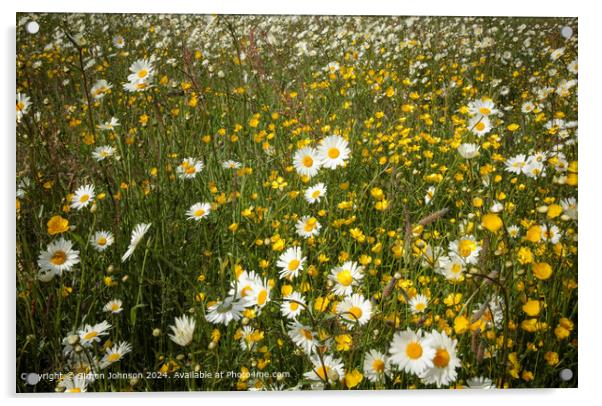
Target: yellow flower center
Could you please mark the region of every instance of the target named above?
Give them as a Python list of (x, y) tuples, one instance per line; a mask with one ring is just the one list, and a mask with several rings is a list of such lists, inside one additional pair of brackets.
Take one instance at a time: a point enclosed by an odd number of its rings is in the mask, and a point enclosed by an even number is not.
[(103, 246), (107, 243), (107, 239), (104, 237), (100, 237), (97, 242), (98, 245)]
[(22, 111), (25, 107), (24, 103), (20, 102), (17, 102), (16, 105), (16, 111)]
[(298, 309), (299, 305), (297, 302), (290, 302), (290, 308), (292, 311), (296, 311)]
[(108, 356), (108, 361), (113, 362), (114, 362), (118, 361), (121, 357), (122, 356), (118, 353), (113, 353)]
[(385, 368), (385, 364), (383, 360), (379, 359), (375, 359), (372, 364), (372, 368), (375, 372), (382, 373), (383, 373)]
[(450, 359), (450, 356), (448, 352), (445, 348), (441, 348), (437, 349), (436, 354), (433, 360), (433, 364), (437, 367), (441, 368), (445, 368), (449, 363)]
[(311, 194), (312, 198), (316, 199), (317, 198), (320, 196), (320, 190), (316, 190)]
[(79, 388), (73, 388), (69, 389), (66, 389), (65, 392), (68, 393), (80, 393), (81, 391), (81, 389)]
[(139, 78), (143, 78), (147, 76), (148, 72), (146, 69), (143, 69), (138, 72), (138, 76)]
[(466, 257), (470, 256), (473, 251), (477, 248), (477, 245), (475, 241), (468, 239), (464, 239), (459, 242), (458, 246), (459, 254), (464, 257)]
[(187, 165), (185, 169), (185, 173), (188, 174), (194, 174), (196, 170), (194, 166), (191, 166)]
[(98, 333), (95, 331), (91, 331), (85, 335), (84, 338), (86, 340), (90, 340), (96, 337), (97, 337)]
[(251, 290), (252, 292), (252, 288), (249, 284), (241, 289), (241, 296), (244, 297), (248, 295)]
[(204, 215), (205, 214), (205, 210), (201, 209), (199, 209), (195, 211), (194, 214), (195, 217), (200, 217)]
[(87, 194), (85, 194), (81, 196), (79, 200), (80, 203), (84, 203), (88, 201), (90, 198), (91, 197)]
[(362, 309), (356, 306), (354, 306), (348, 310), (348, 314), (349, 312), (353, 317), (355, 320), (359, 320), (362, 317), (363, 313)]
[(422, 356), (423, 350), (421, 344), (417, 342), (411, 342), (407, 345), (406, 350), (406, 354), (410, 359), (414, 360), (418, 359)]
[(487, 116), (487, 115), (491, 114), (491, 110), (489, 108), (485, 107), (481, 107), (479, 110), (479, 112), (483, 115)]
[(422, 311), (426, 308), (426, 304), (421, 302), (415, 305), (415, 309), (418, 311)]
[(116, 311), (119, 310), (120, 307), (119, 304), (115, 303), (113, 303), (111, 307), (112, 311)]
[(334, 159), (338, 158), (340, 154), (340, 153), (339, 149), (335, 148), (331, 148), (328, 150), (328, 154), (329, 158)]
[(306, 167), (308, 167), (308, 168), (313, 166), (313, 159), (311, 156), (307, 155), (305, 156), (304, 156), (302, 160), (302, 164)]
[(321, 379), (325, 381), (328, 374), (330, 370), (330, 367), (328, 366), (320, 366), (320, 367), (316, 369), (316, 373), (320, 378)]
[(52, 264), (57, 266), (61, 265), (65, 263), (67, 259), (67, 256), (65, 252), (61, 250), (57, 250), (52, 256), (50, 260)]
[(353, 280), (352, 274), (351, 274), (350, 270), (344, 269), (346, 270), (343, 270), (338, 273), (336, 278), (338, 282), (342, 285), (346, 287), (352, 284)]
[(454, 263), (451, 268), (451, 272), (455, 274), (457, 274), (461, 272), (462, 268), (461, 264), (457, 263)]
[(313, 340), (313, 336), (310, 330), (304, 328), (300, 330), (301, 334), (308, 340)]
[(290, 261), (288, 265), (288, 270), (291, 271), (296, 270), (298, 267), (300, 263), (301, 262), (297, 259), (294, 259)]
[(482, 122), (480, 122), (476, 124), (475, 127), (478, 131), (483, 131), (485, 128), (485, 124)]
[(305, 224), (304, 229), (306, 232), (310, 232), (313, 231), (316, 226), (317, 221), (318, 220), (313, 217), (309, 219), (308, 219), (306, 223)]

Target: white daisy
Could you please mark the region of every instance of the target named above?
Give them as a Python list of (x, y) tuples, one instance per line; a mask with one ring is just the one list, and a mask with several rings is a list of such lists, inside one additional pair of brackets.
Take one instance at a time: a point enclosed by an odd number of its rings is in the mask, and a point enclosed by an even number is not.
[(461, 367), (461, 363), (456, 354), (456, 347), (457, 341), (449, 338), (445, 332), (432, 331), (427, 337), (431, 347), (436, 351), (432, 359), (432, 366), (419, 375), (422, 381), (427, 384), (436, 384), (439, 389), (442, 386), (446, 386), (456, 381), (457, 377), (456, 369)]
[(480, 376), (476, 377), (475, 377), (468, 379), (466, 381), (468, 388), (473, 389), (495, 389), (496, 387), (492, 380), (486, 377)]
[(573, 220), (577, 220), (578, 216), (578, 204), (576, 198), (572, 197), (568, 197), (570, 198), (563, 199), (559, 202), (563, 210), (563, 213)]
[(122, 304), (123, 304), (121, 300), (117, 299), (114, 299), (105, 304), (104, 308), (103, 306), (103, 311), (108, 312), (115, 314), (121, 313), (123, 309)]
[(93, 158), (97, 161), (101, 161), (110, 157), (114, 156), (115, 152), (115, 148), (111, 146), (99, 146), (94, 150), (92, 154)]
[(519, 154), (505, 161), (506, 171), (517, 174), (526, 173), (528, 169), (527, 164), (526, 156), (523, 154)]
[(309, 380), (320, 383), (333, 382), (337, 382), (344, 378), (344, 366), (340, 359), (332, 357), (331, 355), (323, 355), (321, 358), (315, 355), (311, 357), (312, 366), (313, 366), (311, 371), (304, 373), (304, 377)]
[(110, 131), (114, 131), (116, 126), (117, 127), (121, 125), (118, 119), (114, 117), (112, 117), (110, 121), (102, 123), (97, 126), (100, 130)]
[(410, 299), (409, 304), (412, 313), (415, 314), (424, 313), (428, 305), (429, 300), (428, 299), (425, 295), (419, 294)]
[(103, 357), (100, 362), (101, 368), (105, 368), (116, 362), (120, 361), (124, 356), (132, 351), (132, 346), (127, 342), (123, 341), (118, 343), (117, 343), (111, 347), (106, 349), (106, 353)]
[(231, 160), (227, 160), (222, 163), (222, 167), (225, 169), (237, 169), (241, 168), (242, 164), (238, 162)]
[(466, 159), (471, 159), (479, 156), (479, 152), (480, 146), (476, 144), (468, 143), (462, 143), (457, 149), (457, 150), (461, 157), (465, 158)]
[(366, 353), (364, 360), (363, 367), (364, 376), (372, 382), (384, 381), (385, 376), (391, 376), (391, 362), (389, 358), (384, 354), (376, 350), (371, 350)]
[(71, 372), (63, 375), (62, 378), (58, 384), (58, 388), (63, 388), (65, 393), (82, 393), (87, 392), (87, 387), (88, 383), (94, 380), (93, 374), (75, 374)]
[(307, 202), (311, 204), (315, 203), (320, 201), (326, 194), (327, 189), (324, 183), (319, 183), (306, 189), (304, 196)]
[(83, 208), (87, 207), (93, 200), (95, 196), (95, 190), (93, 185), (85, 185), (78, 188), (75, 192), (71, 200), (71, 207), (77, 210), (81, 210)]
[(432, 360), (435, 355), (435, 350), (430, 345), (423, 335), (420, 329), (417, 333), (407, 328), (407, 330), (396, 333), (393, 338), (389, 351), (391, 355), (391, 362), (395, 364), (406, 372), (412, 373), (418, 375), (424, 372), (428, 368), (430, 368), (434, 365)]
[(323, 139), (317, 149), (318, 155), (321, 162), (322, 166), (329, 169), (333, 169), (345, 165), (345, 161), (349, 158), (350, 152), (347, 141), (339, 135), (332, 135)]
[(328, 278), (335, 283), (332, 289), (335, 294), (348, 296), (352, 294), (353, 286), (358, 286), (363, 278), (363, 267), (352, 261), (346, 261), (345, 263), (332, 269)]
[(285, 298), (284, 297), (280, 307), (281, 313), (287, 318), (291, 319), (295, 319), (305, 308), (305, 300), (302, 295), (298, 292), (293, 292)]
[(113, 87), (109, 82), (103, 79), (99, 80), (91, 87), (90, 92), (93, 98), (98, 100), (99, 99), (103, 98), (108, 91)]
[(546, 225), (542, 225), (541, 228), (541, 234), (544, 241), (547, 241), (553, 244), (555, 244), (559, 242), (563, 234), (560, 230), (556, 225), (553, 225), (549, 227)]
[(320, 168), (321, 164), (320, 160), (315, 149), (311, 147), (305, 147), (296, 151), (293, 157), (293, 164), (295, 169), (299, 175), (303, 176), (312, 177), (317, 175)]
[(507, 232), (509, 236), (510, 237), (516, 239), (520, 234), (520, 228), (516, 225), (512, 225), (508, 227), (507, 228)]
[(132, 72), (127, 78), (129, 82), (135, 84), (142, 83), (146, 83), (150, 82), (154, 74), (154, 69), (151, 63), (148, 59), (139, 59), (132, 64), (129, 69)]
[(498, 114), (498, 110), (495, 107), (495, 105), (492, 100), (488, 99), (480, 99), (471, 102), (468, 104), (469, 112), (472, 116), (482, 117), (486, 117), (492, 115)]
[(209, 215), (211, 210), (211, 205), (208, 203), (196, 203), (192, 205), (186, 213), (188, 220), (192, 220), (199, 221)]
[(284, 253), (280, 255), (276, 265), (280, 268), (279, 274), (281, 279), (292, 279), (298, 276), (299, 272), (304, 269), (303, 268), (306, 258), (302, 256), (301, 247), (289, 247)]
[(112, 327), (106, 320), (93, 326), (89, 325), (85, 325), (85, 326), (77, 332), (80, 338), (80, 342), (85, 346), (89, 346), (96, 342), (100, 342), (100, 337), (108, 335), (108, 330)]
[(363, 295), (359, 294), (355, 294), (346, 297), (343, 301), (337, 305), (337, 311), (341, 316), (342, 319), (347, 322), (348, 326), (352, 327), (356, 325), (364, 325), (370, 320), (372, 313), (372, 305), (370, 301), (365, 299)]
[(152, 223), (140, 223), (135, 226), (132, 232), (131, 237), (130, 243), (127, 250), (122, 257), (122, 262), (125, 262), (133, 253), (137, 246), (141, 241), (149, 229)]
[(450, 256), (458, 258), (466, 264), (476, 264), (478, 261), (478, 257), (481, 250), (481, 247), (473, 235), (467, 235), (459, 239), (453, 241), (449, 243)]
[(54, 277), (62, 275), (63, 271), (70, 271), (74, 265), (80, 262), (79, 251), (73, 250), (73, 246), (72, 242), (61, 237), (60, 239), (52, 242), (47, 246), (46, 250), (40, 253), (38, 258), (38, 262), (40, 277), (49, 277), (48, 281)]
[(203, 170), (204, 166), (203, 162), (194, 158), (189, 157), (183, 160), (181, 164), (177, 167), (176, 171), (181, 179), (193, 179), (197, 174)]
[(169, 338), (174, 342), (182, 347), (186, 346), (191, 343), (193, 339), (196, 322), (193, 318), (183, 314), (180, 318), (176, 317), (175, 320), (175, 325), (170, 325), (170, 328), (173, 334), (169, 334)]
[(94, 232), (94, 235), (90, 238), (90, 242), (95, 249), (100, 252), (104, 251), (110, 246), (114, 243), (114, 239), (113, 234), (109, 231), (101, 231)]
[(456, 281), (462, 279), (464, 270), (464, 262), (456, 256), (452, 255), (451, 257), (447, 256), (443, 256), (439, 258), (438, 264), (437, 271), (442, 275), (448, 280)]
[(245, 307), (242, 301), (233, 297), (226, 297), (223, 301), (215, 302), (208, 307), (208, 311), (206, 315), (206, 320), (214, 324), (222, 324), (227, 325), (232, 321), (236, 321), (242, 318), (242, 313)]
[(492, 127), (489, 118), (485, 116), (474, 116), (469, 120), (468, 127), (473, 133), (479, 137), (481, 137), (491, 131)]
[(434, 196), (436, 188), (434, 186), (430, 186), (427, 190), (424, 198), (425, 204), (429, 204)]
[(113, 45), (117, 48), (123, 48), (125, 45), (125, 41), (124, 37), (120, 35), (117, 35), (113, 37)]
[(302, 217), (297, 222), (295, 227), (298, 235), (304, 238), (308, 238), (319, 235), (319, 232), (321, 228), (321, 224), (317, 220), (316, 218), (312, 216), (307, 215)]
[(288, 325), (289, 329), (287, 333), (295, 345), (299, 346), (307, 354), (312, 354), (316, 347), (317, 341), (317, 336), (312, 332), (311, 328), (300, 323), (296, 321)]
[(30, 104), (30, 97), (25, 94), (21, 93), (17, 93), (16, 96), (16, 119), (18, 123), (21, 122), (22, 117), (26, 114), (29, 109)]

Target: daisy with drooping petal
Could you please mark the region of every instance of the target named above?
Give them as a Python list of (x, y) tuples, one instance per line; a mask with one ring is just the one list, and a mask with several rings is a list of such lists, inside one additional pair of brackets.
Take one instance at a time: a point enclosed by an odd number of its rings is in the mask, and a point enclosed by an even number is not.
[(22, 117), (26, 114), (29, 109), (30, 104), (30, 97), (25, 94), (21, 93), (17, 93), (16, 96), (16, 120), (19, 124), (21, 121)]
[(99, 80), (94, 84), (90, 90), (90, 92), (93, 98), (98, 100), (99, 99), (103, 98), (107, 93), (113, 86), (107, 81), (103, 79), (102, 79), (100, 80)]
[(120, 361), (124, 356), (132, 351), (132, 346), (127, 342), (123, 341), (118, 343), (117, 343), (111, 347), (106, 349), (106, 353), (101, 360), (100, 363), (101, 368), (105, 368), (116, 362)]
[(195, 178), (197, 174), (203, 170), (204, 166), (203, 162), (194, 158), (189, 158), (184, 159), (178, 167), (176, 171), (181, 179), (191, 179)]
[(169, 337), (172, 341), (181, 346), (184, 347), (191, 343), (192, 339), (193, 339), (196, 323), (193, 318), (183, 314), (180, 318), (176, 317), (175, 320), (175, 325), (171, 325), (170, 328), (173, 334), (169, 334)]
[(363, 267), (352, 261), (347, 261), (340, 266), (333, 268), (328, 278), (334, 282), (333, 291), (335, 294), (348, 296), (352, 294), (352, 288), (360, 283), (363, 278)]
[(296, 321), (288, 325), (289, 329), (287, 333), (295, 345), (299, 346), (307, 354), (312, 354), (316, 347), (317, 341), (317, 336), (312, 332), (311, 328), (300, 323)]
[(95, 160), (100, 162), (115, 155), (115, 148), (111, 146), (99, 146), (93, 151), (92, 155)]
[(93, 200), (95, 196), (95, 190), (93, 185), (85, 185), (78, 188), (75, 192), (71, 200), (71, 207), (77, 210), (81, 210), (83, 208), (88, 206)]
[(116, 117), (112, 117), (110, 121), (102, 123), (97, 126), (100, 130), (110, 131), (114, 131), (116, 127), (121, 126), (118, 119)]
[(232, 321), (237, 321), (242, 318), (242, 313), (245, 308), (244, 304), (240, 299), (232, 297), (226, 297), (223, 301), (215, 302), (208, 307), (206, 318), (206, 320), (214, 324), (222, 324), (227, 325)]
[(38, 265), (40, 269), (40, 277), (48, 276), (49, 280), (56, 276), (62, 275), (63, 271), (70, 271), (74, 265), (80, 262), (79, 251), (73, 250), (73, 246), (72, 242), (61, 237), (60, 239), (52, 242), (47, 246), (46, 250), (40, 253), (38, 259)]
[(290, 319), (295, 319), (305, 308), (305, 300), (303, 296), (298, 292), (293, 292), (285, 298), (284, 297), (280, 307), (281, 313), (286, 317)]
[(317, 220), (315, 217), (306, 215), (302, 217), (297, 222), (295, 227), (298, 235), (304, 238), (308, 238), (319, 235), (319, 232), (321, 228), (321, 224)]
[(280, 255), (276, 265), (280, 268), (279, 274), (281, 279), (292, 279), (298, 276), (298, 274), (303, 268), (306, 258), (302, 256), (301, 247), (289, 247), (284, 253)]
[(110, 246), (114, 243), (114, 239), (113, 234), (109, 231), (98, 231), (90, 238), (90, 242), (95, 249), (100, 252), (104, 251)]
[(125, 262), (133, 253), (137, 246), (141, 241), (149, 229), (152, 223), (140, 223), (135, 226), (132, 232), (131, 236), (131, 240), (127, 250), (122, 257), (122, 262)]
[(108, 330), (112, 327), (106, 320), (93, 326), (89, 325), (85, 325), (84, 328), (80, 329), (78, 333), (80, 338), (80, 342), (85, 346), (89, 346), (96, 342), (100, 342), (100, 337), (108, 335)]
[(197, 203), (192, 205), (186, 213), (188, 220), (192, 220), (199, 221), (204, 218), (208, 216), (211, 210), (211, 205), (208, 203)]
[(117, 299), (114, 299), (110, 301), (103, 307), (104, 312), (109, 312), (115, 314), (121, 313), (123, 309), (122, 304), (123, 304), (121, 300)]
[(480, 147), (476, 144), (468, 143), (462, 143), (457, 149), (457, 150), (461, 157), (465, 158), (466, 159), (471, 159), (479, 156), (479, 151)]
[(327, 189), (324, 183), (319, 183), (315, 185), (308, 188), (304, 193), (304, 197), (307, 202), (311, 204), (315, 203), (320, 201), (326, 194)]
[(476, 264), (478, 261), (479, 254), (481, 250), (481, 247), (473, 235), (467, 235), (459, 239), (453, 241), (449, 243), (450, 256), (454, 256), (460, 259), (466, 264)]
[(469, 130), (479, 137), (481, 137), (491, 131), (492, 127), (489, 118), (485, 116), (475, 116), (470, 119), (468, 123)]
[(293, 165), (298, 174), (302, 176), (312, 177), (317, 175), (319, 170), (321, 166), (321, 163), (316, 150), (311, 147), (305, 147), (296, 151), (293, 157)]
[(357, 325), (364, 325), (370, 320), (372, 313), (372, 305), (370, 301), (365, 299), (363, 295), (359, 294), (355, 294), (346, 297), (342, 302), (337, 305), (337, 311), (350, 327)]
[(396, 333), (393, 338), (389, 351), (391, 355), (391, 362), (395, 364), (406, 372), (412, 373), (418, 375), (434, 365), (432, 360), (435, 355), (435, 351), (430, 345), (423, 335), (420, 329), (417, 333), (407, 328), (407, 330)]
[(385, 376), (390, 376), (391, 372), (391, 363), (389, 357), (382, 353), (376, 350), (370, 350), (365, 356), (363, 366), (363, 371), (366, 378), (372, 382), (384, 381)]
[(435, 351), (432, 361), (433, 366), (425, 370), (420, 376), (423, 382), (427, 384), (436, 384), (439, 389), (442, 386), (446, 386), (456, 381), (457, 375), (456, 369), (461, 367), (461, 363), (456, 354), (456, 348), (457, 340), (453, 340), (444, 332), (433, 331), (426, 336), (430, 344)]
[(323, 167), (330, 169), (334, 169), (345, 164), (351, 152), (348, 146), (348, 142), (344, 138), (339, 135), (331, 135), (322, 140), (317, 150), (319, 158)]
[(320, 383), (333, 382), (337, 382), (344, 377), (344, 366), (341, 360), (330, 355), (325, 355), (321, 358), (316, 355), (311, 357), (312, 366), (313, 366), (311, 371), (304, 373), (304, 377), (309, 380)]
[(423, 313), (426, 309), (428, 305), (428, 299), (425, 295), (419, 294), (410, 299), (409, 304), (412, 313), (415, 314)]

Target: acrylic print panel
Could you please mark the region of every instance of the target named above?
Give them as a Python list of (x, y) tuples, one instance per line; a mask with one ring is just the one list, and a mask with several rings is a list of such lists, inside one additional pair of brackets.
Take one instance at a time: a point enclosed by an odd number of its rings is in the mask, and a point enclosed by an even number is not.
[(176, 391), (455, 388), (533, 388), (577, 386), (577, 18), (400, 17), (62, 14), (17, 14), (16, 390), (22, 392)]

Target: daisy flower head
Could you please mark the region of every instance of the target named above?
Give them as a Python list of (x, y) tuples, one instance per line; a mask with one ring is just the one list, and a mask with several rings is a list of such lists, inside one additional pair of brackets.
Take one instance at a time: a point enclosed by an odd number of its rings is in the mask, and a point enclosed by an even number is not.
[(462, 279), (464, 270), (464, 264), (462, 260), (456, 256), (443, 256), (439, 258), (437, 270), (440, 274), (444, 276), (447, 280), (454, 281), (458, 281)]
[(334, 282), (333, 290), (334, 294), (348, 296), (352, 294), (353, 286), (357, 286), (363, 278), (363, 267), (352, 261), (346, 261), (345, 263), (332, 269), (328, 279)]
[(103, 79), (102, 79), (100, 80), (99, 80), (91, 87), (90, 92), (93, 98), (97, 100), (98, 100), (104, 97), (113, 86), (107, 81)]
[(115, 148), (111, 146), (98, 146), (92, 153), (93, 158), (97, 161), (102, 161), (115, 155)]
[(481, 246), (479, 244), (476, 240), (474, 236), (470, 235), (466, 235), (459, 239), (450, 242), (449, 247), (450, 255), (461, 260), (466, 264), (476, 264), (478, 261), (479, 254), (481, 250)]
[(125, 41), (124, 37), (120, 35), (117, 35), (113, 37), (113, 44), (115, 47), (120, 49), (124, 47), (125, 45)]
[(356, 324), (361, 326), (365, 324), (370, 320), (372, 313), (372, 305), (370, 301), (365, 299), (363, 295), (359, 294), (355, 294), (346, 297), (343, 301), (337, 305), (337, 311), (345, 322), (351, 327), (355, 326)]
[(300, 323), (296, 321), (288, 325), (289, 329), (287, 333), (295, 345), (303, 349), (304, 352), (309, 355), (313, 353), (316, 347), (317, 341), (316, 335), (312, 332), (311, 328)]
[(472, 101), (468, 104), (469, 112), (472, 116), (482, 117), (486, 117), (497, 114), (498, 112), (493, 101), (490, 99), (480, 99)]
[(112, 313), (113, 314), (117, 314), (121, 312), (122, 312), (123, 308), (123, 306), (122, 308), (123, 302), (118, 299), (114, 299), (105, 304), (104, 308), (103, 306), (103, 311)]
[(509, 237), (515, 239), (519, 237), (520, 235), (520, 228), (516, 225), (512, 225), (508, 227), (507, 228), (507, 232)]
[(196, 203), (192, 205), (186, 213), (188, 220), (192, 220), (199, 221), (206, 217), (210, 214), (211, 209), (211, 205), (208, 203)]
[(410, 299), (409, 304), (412, 314), (417, 314), (424, 313), (428, 305), (429, 300), (428, 299), (425, 295), (419, 294)]
[(323, 139), (317, 149), (318, 155), (323, 167), (330, 169), (335, 169), (346, 164), (346, 161), (349, 157), (351, 152), (348, 146), (348, 142), (340, 135), (332, 135)]
[(80, 262), (79, 251), (73, 250), (73, 246), (72, 242), (61, 237), (61, 238), (52, 242), (47, 246), (46, 250), (40, 253), (38, 259), (39, 273), (40, 271), (39, 277), (42, 278), (47, 277), (49, 280), (56, 276), (62, 275), (63, 271), (70, 271), (72, 267)]
[(206, 320), (214, 324), (222, 324), (227, 325), (232, 321), (237, 321), (242, 318), (242, 313), (245, 308), (243, 301), (234, 297), (230, 296), (221, 301), (215, 302), (208, 307), (208, 311), (206, 315)]
[(319, 183), (306, 189), (304, 193), (304, 197), (307, 202), (311, 204), (315, 203), (320, 201), (326, 194), (327, 189), (324, 183)]
[(486, 134), (490, 132), (492, 128), (490, 119), (485, 116), (474, 116), (469, 120), (468, 127), (473, 133), (479, 137), (481, 137)]
[(16, 96), (16, 119), (18, 123), (20, 123), (22, 118), (27, 112), (31, 103), (30, 102), (30, 97), (25, 94), (21, 93), (17, 93)]
[(178, 167), (176, 171), (181, 179), (191, 179), (195, 178), (197, 174), (203, 170), (204, 166), (203, 162), (194, 158), (189, 157), (184, 159)]
[(372, 382), (384, 381), (385, 376), (391, 376), (391, 362), (389, 357), (379, 351), (373, 349), (367, 352), (364, 359), (363, 366), (363, 371), (366, 378)]
[(289, 319), (295, 319), (305, 308), (306, 303), (304, 297), (298, 292), (293, 292), (285, 298), (284, 298), (280, 307), (281, 312), (283, 316)]
[(93, 326), (89, 325), (85, 325), (84, 328), (79, 330), (78, 334), (80, 338), (80, 342), (87, 347), (91, 345), (95, 342), (100, 342), (100, 337), (108, 335), (108, 331), (112, 326), (106, 320)]
[(106, 349), (106, 353), (101, 360), (101, 368), (105, 368), (116, 362), (120, 361), (124, 356), (132, 351), (132, 346), (128, 342), (122, 341), (117, 343), (111, 347)]
[(170, 328), (173, 333), (168, 336), (172, 341), (181, 346), (184, 347), (191, 343), (192, 339), (193, 339), (196, 323), (193, 318), (183, 314), (180, 318), (176, 317), (175, 320), (175, 325), (171, 325)]
[(127, 78), (129, 82), (134, 84), (143, 83), (147, 83), (151, 81), (154, 74), (154, 69), (152, 63), (147, 59), (139, 59), (132, 63), (129, 69), (131, 73)]
[(70, 373), (63, 375), (61, 380), (58, 384), (58, 387), (64, 389), (64, 393), (83, 393), (87, 392), (87, 387), (88, 383), (94, 380), (93, 375), (91, 374), (82, 374), (70, 372)]
[(434, 365), (432, 360), (435, 355), (435, 351), (428, 341), (423, 335), (420, 329), (417, 333), (407, 328), (407, 330), (396, 333), (393, 338), (389, 351), (391, 357), (391, 362), (406, 372), (412, 373), (418, 375), (424, 372), (428, 368), (430, 368)]
[(468, 378), (466, 382), (469, 389), (493, 389), (496, 387), (492, 380), (489, 378), (481, 376), (476, 376), (474, 377), (469, 379)]
[(109, 131), (114, 131), (116, 127), (121, 126), (118, 119), (116, 117), (112, 117), (109, 121), (102, 123), (97, 126), (100, 130)]
[(336, 382), (340, 380), (344, 377), (344, 366), (341, 360), (330, 355), (325, 355), (321, 358), (316, 355), (311, 357), (312, 367), (311, 371), (304, 373), (304, 377), (309, 380), (317, 383)]
[(527, 173), (528, 169), (526, 156), (523, 154), (519, 154), (505, 161), (505, 170), (511, 173), (518, 174)]
[(304, 238), (308, 238), (319, 235), (319, 232), (321, 228), (321, 224), (317, 220), (316, 218), (312, 216), (307, 215), (302, 217), (297, 221), (296, 226), (296, 230), (298, 235)]
[(271, 289), (267, 281), (258, 277), (253, 281), (253, 285), (250, 293), (245, 296), (245, 301), (247, 306), (257, 306), (257, 308), (262, 309), (270, 300)]
[(302, 176), (306, 176), (310, 178), (316, 176), (321, 166), (321, 163), (316, 150), (311, 147), (303, 147), (295, 152), (293, 156), (293, 165), (297, 173)]
[(430, 344), (435, 351), (432, 361), (432, 366), (421, 373), (420, 377), (425, 384), (436, 384), (438, 388), (449, 385), (457, 380), (457, 374), (456, 369), (461, 367), (461, 362), (456, 353), (456, 347), (457, 341), (449, 338), (445, 332), (432, 331), (427, 337)]
[(131, 237), (130, 243), (127, 250), (122, 257), (122, 262), (124, 262), (131, 256), (138, 245), (142, 240), (149, 229), (152, 223), (140, 223), (135, 226), (132, 232)]
[(114, 243), (114, 238), (113, 234), (109, 231), (98, 231), (90, 238), (90, 242), (94, 248), (96, 250), (100, 252), (104, 251)]
[(83, 208), (87, 207), (93, 200), (95, 196), (95, 189), (93, 185), (83, 185), (76, 190), (71, 200), (71, 207), (77, 210), (81, 210)]
[(284, 253), (280, 255), (276, 265), (280, 268), (279, 274), (281, 279), (292, 279), (298, 276), (299, 272), (303, 269), (306, 258), (302, 256), (301, 248), (296, 246), (287, 249)]
[(462, 143), (457, 149), (458, 152), (460, 156), (466, 159), (471, 159), (479, 156), (479, 152), (480, 146), (476, 144), (468, 143)]
[(222, 167), (225, 169), (240, 169), (242, 166), (243, 165), (239, 162), (231, 160), (227, 160), (222, 163)]
[(427, 190), (425, 195), (424, 198), (425, 204), (429, 205), (434, 196), (436, 189), (434, 186), (430, 186)]

